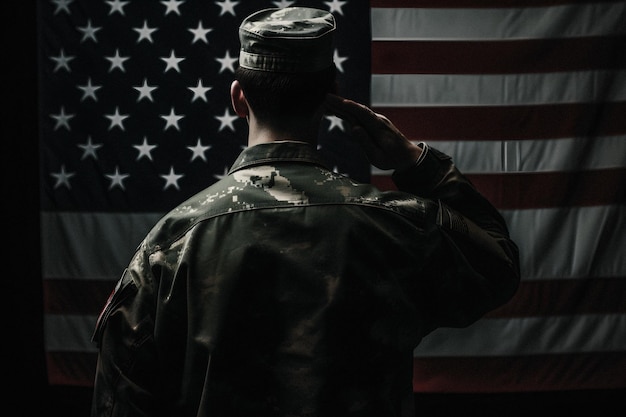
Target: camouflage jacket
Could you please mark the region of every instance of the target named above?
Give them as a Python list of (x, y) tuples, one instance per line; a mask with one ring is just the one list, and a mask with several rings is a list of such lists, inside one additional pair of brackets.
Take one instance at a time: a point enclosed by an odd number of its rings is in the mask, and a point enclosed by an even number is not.
[(464, 327), (510, 299), (517, 288), (519, 277), (518, 253), (501, 215), (454, 166), (450, 158), (425, 144), (423, 155), (415, 166), (392, 175), (398, 190), (382, 192), (369, 184), (361, 184), (324, 167), (312, 146), (292, 141), (250, 146), (238, 158), (227, 176), (183, 203), (160, 220), (142, 242), (99, 317), (94, 337), (99, 349), (92, 416), (395, 416), (410, 412), (413, 350), (424, 336), (440, 326)]

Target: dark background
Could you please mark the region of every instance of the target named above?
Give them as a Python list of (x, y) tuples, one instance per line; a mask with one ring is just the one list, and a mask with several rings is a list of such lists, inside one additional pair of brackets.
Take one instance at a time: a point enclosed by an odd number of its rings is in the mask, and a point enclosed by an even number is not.
[[(37, 58), (35, 0), (20, 0), (12, 2), (3, 2), (2, 101), (2, 159), (3, 251), (2, 304), (4, 308), (2, 332), (2, 398), (0, 413), (4, 416), (44, 416), (83, 417), (90, 415), (91, 387), (48, 386), (44, 357), (43, 324), (39, 223), (38, 172)], [(416, 416), (451, 416), (472, 415), (505, 417), (538, 414), (554, 416), (585, 415), (597, 417), (623, 415), (626, 404), (626, 390), (600, 390), (596, 391), (489, 394), (416, 394)]]

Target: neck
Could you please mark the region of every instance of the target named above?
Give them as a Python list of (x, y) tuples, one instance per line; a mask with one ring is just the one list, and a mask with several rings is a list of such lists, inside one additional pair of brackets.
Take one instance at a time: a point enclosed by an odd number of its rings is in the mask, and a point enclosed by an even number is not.
[(315, 146), (317, 143), (319, 128), (319, 120), (311, 121), (308, 123), (304, 122), (300, 122), (278, 127), (259, 123), (255, 118), (251, 117), (249, 125), (248, 142), (248, 146), (252, 146), (258, 144), (285, 141), (295, 141), (308, 143)]

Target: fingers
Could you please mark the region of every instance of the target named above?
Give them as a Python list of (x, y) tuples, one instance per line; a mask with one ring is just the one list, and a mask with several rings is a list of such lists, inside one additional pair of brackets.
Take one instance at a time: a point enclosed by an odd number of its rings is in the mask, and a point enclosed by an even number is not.
[(348, 99), (346, 99), (336, 95), (328, 94), (325, 103), (325, 107), (329, 112), (338, 116), (354, 125), (361, 125), (367, 128), (378, 121), (377, 115), (370, 109), (366, 106)]

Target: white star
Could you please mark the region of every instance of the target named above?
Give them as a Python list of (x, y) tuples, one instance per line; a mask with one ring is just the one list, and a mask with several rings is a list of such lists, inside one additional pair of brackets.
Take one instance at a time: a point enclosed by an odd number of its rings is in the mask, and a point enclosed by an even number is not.
[(225, 166), (223, 172), (223, 174), (214, 174), (214, 178), (217, 178), (215, 179), (220, 180), (224, 178), (228, 175), (228, 167)]
[(133, 145), (133, 147), (137, 149), (139, 153), (136, 159), (137, 160), (142, 159), (140, 158), (145, 157), (152, 161), (152, 158), (151, 151), (158, 146), (148, 144), (147, 139), (144, 135), (143, 142), (141, 145)]
[(324, 117), (328, 120), (330, 121), (330, 125), (327, 131), (331, 131), (333, 128), (337, 127), (340, 131), (345, 131), (342, 119), (334, 115), (325, 115)]
[(194, 94), (191, 100), (193, 102), (197, 99), (201, 99), (207, 103), (206, 92), (212, 89), (212, 87), (203, 87), (201, 79), (198, 79), (198, 83), (196, 87), (188, 87)]
[(69, 5), (69, 4), (73, 2), (73, 0), (52, 0), (52, 2), (56, 4), (56, 7), (54, 13), (55, 15), (59, 13), (60, 11), (64, 11), (70, 14)]
[(65, 56), (64, 50), (62, 48), (60, 51), (60, 55), (57, 57), (51, 57), (49, 58), (56, 62), (56, 65), (54, 69), (54, 72), (58, 71), (61, 68), (65, 68), (70, 73), (69, 62), (74, 59), (74, 56)]
[(133, 28), (139, 35), (137, 42), (138, 43), (143, 40), (147, 40), (149, 43), (153, 43), (152, 34), (154, 32), (158, 29), (156, 28), (152, 28), (147, 26), (147, 20), (144, 20), (144, 22), (143, 27), (139, 28), (137, 27)]
[(161, 1), (162, 4), (166, 6), (166, 8), (165, 15), (166, 15), (171, 12), (173, 12), (179, 15), (180, 17), (180, 12), (178, 8), (184, 1), (172, 0), (168, 0), (166, 1)]
[(142, 86), (133, 86), (133, 88), (137, 90), (139, 93), (139, 97), (137, 98), (137, 102), (144, 98), (148, 99), (149, 101), (153, 102), (152, 93), (153, 89), (154, 90), (158, 88), (154, 86), (150, 86), (147, 84), (147, 80), (148, 79), (144, 78)]
[(111, 125), (110, 125), (108, 130), (112, 130), (114, 126), (118, 126), (123, 132), (125, 129), (123, 125), (123, 121), (129, 116), (126, 114), (120, 114), (119, 111), (118, 107), (116, 105), (115, 109), (115, 113), (106, 115), (104, 116), (111, 120)]
[(81, 43), (87, 40), (87, 39), (91, 39), (95, 42), (97, 42), (97, 40), (95, 35), (100, 29), (101, 31), (101, 27), (96, 27), (92, 26), (91, 21), (92, 20), (88, 19), (87, 25), (83, 27), (78, 27), (78, 30), (82, 32), (83, 33), (83, 37), (81, 39)]
[(63, 185), (67, 187), (69, 189), (71, 189), (71, 186), (68, 180), (76, 174), (72, 172), (66, 172), (65, 169), (65, 165), (61, 165), (61, 171), (57, 173), (51, 173), (50, 175), (56, 178), (56, 182), (54, 186), (55, 189), (58, 188)]
[(227, 13), (231, 13), (234, 16), (236, 16), (234, 9), (234, 7), (240, 2), (238, 1), (225, 0), (222, 2), (216, 2), (216, 3), (219, 7), (220, 5), (221, 11), (219, 16), (221, 16)]
[(226, 108), (223, 116), (215, 116), (216, 119), (220, 121), (220, 126), (218, 130), (219, 131), (223, 130), (226, 126), (227, 127), (232, 131), (234, 132), (235, 130), (233, 123), (237, 118), (238, 120), (238, 116), (233, 115), (229, 112), (229, 108)]
[(54, 130), (56, 130), (61, 127), (65, 127), (68, 131), (71, 130), (69, 124), (69, 120), (75, 116), (75, 114), (65, 114), (65, 111), (63, 106), (62, 106), (59, 114), (53, 114), (50, 116), (56, 120), (56, 124), (55, 125)]
[(172, 165), (170, 168), (169, 174), (165, 175), (159, 175), (166, 180), (166, 184), (164, 186), (163, 190), (165, 190), (169, 187), (172, 186), (177, 189), (180, 189), (178, 184), (178, 180), (183, 177), (183, 175), (174, 173), (174, 169)]
[(125, 186), (124, 186), (123, 182), (128, 176), (129, 178), (129, 174), (120, 174), (118, 166), (115, 167), (115, 172), (112, 174), (105, 174), (111, 181), (111, 183), (109, 187), (109, 191), (110, 190), (116, 186), (120, 187), (123, 190), (125, 190)]
[(201, 20), (200, 22), (199, 20), (197, 28), (193, 29), (194, 28), (189, 28), (188, 30), (195, 35), (192, 41), (192, 44), (196, 42), (197, 41), (203, 41), (203, 42), (208, 44), (208, 39), (207, 41), (206, 35), (214, 29), (210, 28), (204, 28)]
[(122, 15), (125, 15), (123, 8), (127, 5), (128, 1), (114, 0), (110, 1), (105, 1), (111, 6), (111, 10), (109, 11), (109, 15), (113, 14), (114, 12), (118, 12)]
[(82, 85), (76, 86), (83, 91), (83, 96), (81, 97), (81, 101), (83, 101), (88, 98), (92, 98), (94, 101), (98, 101), (96, 95), (96, 91), (100, 89), (102, 85), (92, 85), (91, 80), (91, 78), (89, 77), (86, 85)]
[(104, 145), (100, 144), (94, 144), (93, 145), (91, 136), (88, 136), (87, 141), (86, 143), (82, 145), (81, 144), (77, 145), (84, 150), (83, 154), (81, 158), (81, 160), (86, 158), (90, 156), (97, 160), (98, 159), (96, 153), (97, 149), (98, 149)]
[(116, 68), (120, 69), (123, 72), (125, 72), (124, 66), (123, 66), (125, 61), (129, 59), (129, 57), (119, 55), (119, 49), (116, 48), (114, 56), (105, 56), (106, 59), (111, 62), (111, 66), (109, 70), (109, 72), (111, 72)]
[(192, 154), (190, 161), (192, 161), (197, 158), (200, 158), (206, 162), (207, 160), (205, 156), (205, 152), (211, 148), (211, 146), (202, 146), (200, 138), (199, 137), (195, 146), (188, 146), (187, 149), (191, 150)]
[(178, 72), (180, 72), (180, 70), (178, 66), (179, 62), (183, 61), (186, 58), (180, 58), (176, 57), (173, 48), (169, 57), (161, 57), (161, 61), (162, 60), (167, 63), (164, 73), (171, 69), (173, 69)]
[(347, 60), (349, 58), (345, 57), (340, 57), (336, 48), (333, 54), (333, 60), (338, 70), (339, 71), (343, 73), (344, 72), (343, 65), (342, 67), (343, 62)]
[(274, 6), (280, 8), (291, 7), (294, 2), (295, 4), (295, 1), (285, 0), (281, 0), (279, 1), (274, 1)]
[(167, 130), (169, 127), (173, 127), (177, 130), (181, 130), (180, 129), (178, 125), (178, 121), (184, 117), (183, 115), (179, 115), (175, 114), (174, 109), (173, 107), (172, 107), (169, 115), (160, 115), (160, 117), (164, 119), (166, 122), (166, 124), (163, 130)]
[(238, 62), (238, 57), (234, 58), (230, 56), (230, 52), (228, 49), (225, 54), (224, 58), (216, 58), (216, 59), (221, 65), (221, 69), (220, 67), (219, 73), (221, 73), (226, 70), (228, 70), (234, 73), (235, 72), (234, 63)]
[(345, 5), (346, 1), (334, 0), (333, 0), (329, 2), (328, 1), (324, 2), (328, 6), (331, 13), (335, 11), (341, 15), (343, 15), (342, 7)]

